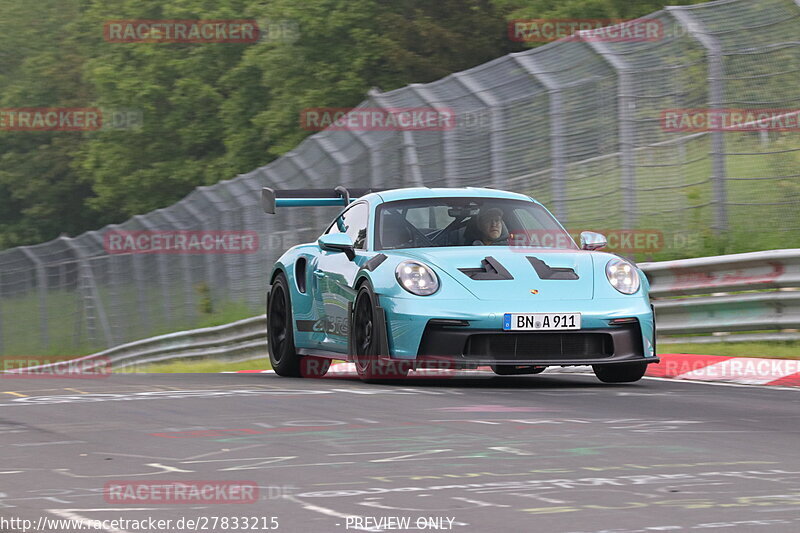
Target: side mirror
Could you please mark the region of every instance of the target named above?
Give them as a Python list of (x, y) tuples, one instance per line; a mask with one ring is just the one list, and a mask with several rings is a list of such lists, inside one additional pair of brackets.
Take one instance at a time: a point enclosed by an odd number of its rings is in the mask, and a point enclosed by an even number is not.
[(607, 245), (607, 240), (605, 236), (599, 233), (585, 231), (580, 234), (580, 247), (584, 250), (594, 250), (602, 248)]
[(344, 233), (331, 233), (333, 234), (322, 235), (317, 241), (319, 247), (323, 250), (331, 252), (343, 252), (351, 262), (355, 257), (354, 244), (350, 236)]

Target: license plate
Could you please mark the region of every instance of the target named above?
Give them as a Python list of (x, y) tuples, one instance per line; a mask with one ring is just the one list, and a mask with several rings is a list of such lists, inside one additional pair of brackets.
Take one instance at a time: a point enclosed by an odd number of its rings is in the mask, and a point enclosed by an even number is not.
[(537, 330), (575, 330), (581, 328), (581, 313), (504, 313), (503, 330), (524, 330), (528, 331)]

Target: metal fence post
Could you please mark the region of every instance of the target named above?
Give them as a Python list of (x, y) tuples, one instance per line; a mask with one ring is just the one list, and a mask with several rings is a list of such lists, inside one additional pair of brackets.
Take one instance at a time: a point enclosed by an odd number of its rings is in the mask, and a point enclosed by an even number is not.
[[(285, 156), (287, 161), (293, 165), (298, 171), (299, 175), (305, 176), (313, 187), (323, 188), (327, 185), (332, 187), (327, 179), (312, 168), (303, 165), (299, 162), (305, 162), (303, 156), (293, 151), (289, 151)], [(313, 213), (312, 224), (303, 226), (302, 231), (310, 229), (325, 227), (330, 222), (321, 209), (316, 208), (311, 212)], [(298, 233), (302, 228), (296, 227), (298, 238), (303, 234)], [(310, 217), (304, 219), (308, 221)]]
[(357, 131), (351, 132), (353, 136), (365, 149), (369, 153), (370, 171), (369, 184), (371, 188), (379, 188), (383, 187), (383, 181), (381, 181), (382, 167), (382, 161), (378, 143), (372, 143), (368, 142), (369, 136), (364, 133)]
[[(277, 221), (281, 221), (286, 220), (284, 226), (292, 229), (301, 227), (299, 221), (301, 216), (301, 212), (295, 209), (289, 209), (282, 213), (285, 213), (282, 218), (272, 217), (264, 217), (266, 229), (277, 225)], [(292, 187), (296, 185), (283, 176), (275, 169), (273, 163), (261, 168), (262, 173), (269, 179), (268, 186), (273, 187)], [(284, 241), (285, 231), (272, 229), (268, 234), (268, 238), (274, 235), (281, 237), (278, 245), (281, 249), (281, 251), (285, 248)], [(266, 254), (274, 253), (271, 247), (272, 240), (269, 240), (265, 246)], [(277, 259), (279, 252), (273, 256)]]
[[(214, 264), (214, 276), (210, 278), (209, 290), (215, 292), (221, 297), (217, 299), (222, 301), (229, 296), (231, 284), (228, 278), (228, 273), (225, 254), (203, 254), (213, 258)], [(221, 210), (219, 206), (226, 200), (221, 196), (213, 186), (201, 186), (197, 190), (209, 203), (212, 207), (216, 217), (215, 224), (208, 222), (203, 225), (203, 230), (208, 231), (212, 231), (220, 229), (224, 223), (223, 218), (228, 210)], [(209, 216), (203, 214), (207, 221)]]
[(319, 135), (309, 138), (309, 141), (315, 141), (321, 149), (324, 152), (336, 162), (338, 166), (338, 185), (350, 185), (350, 180), (345, 177), (347, 170), (349, 170), (349, 162), (337, 148), (332, 143), (328, 138), (323, 135)]
[[(229, 294), (235, 300), (244, 300), (249, 304), (255, 301), (253, 293), (250, 289), (249, 284), (263, 275), (261, 271), (261, 264), (256, 253), (252, 255), (245, 253), (229, 253), (222, 254), (225, 258), (224, 262), (235, 275), (231, 277), (236, 283), (231, 283), (232, 289)], [(259, 195), (261, 188), (251, 189), (241, 176), (233, 179), (222, 182), (219, 187), (226, 191), (234, 205), (233, 211), (238, 217), (237, 222), (241, 224), (239, 229), (244, 230), (248, 228), (248, 215), (251, 208), (261, 211), (260, 197)]]
[(531, 53), (513, 53), (509, 56), (518, 63), (526, 72), (537, 80), (547, 89), (549, 97), (549, 107), (551, 151), (551, 183), (555, 215), (564, 226), (568, 226), (568, 214), (566, 206), (566, 158), (564, 144), (564, 129), (563, 96), (560, 86), (554, 77), (547, 72), (543, 70)]
[[(213, 290), (217, 275), (217, 271), (215, 259), (217, 259), (216, 254), (203, 254), (205, 258), (206, 276), (206, 280), (208, 280), (208, 286), (209, 290)], [(190, 201), (185, 201), (183, 205), (187, 211), (198, 221), (199, 227), (203, 230), (207, 230), (211, 229), (207, 221), (208, 217), (196, 207), (192, 205)], [(196, 193), (205, 198), (213, 207), (215, 204), (202, 187), (196, 189)]]
[[(168, 282), (167, 265), (166, 266), (167, 257), (162, 253), (155, 253), (158, 266), (158, 276), (160, 280), (161, 289), (159, 298), (163, 308), (165, 321), (171, 318), (171, 302), (170, 287)], [(138, 222), (148, 231), (152, 233), (158, 231), (150, 222), (145, 215), (137, 215), (132, 218)], [(167, 325), (162, 322), (160, 325)]]
[[(411, 84), (406, 87), (406, 89), (414, 93), (423, 103), (431, 108), (435, 107), (436, 98), (431, 94), (429, 90), (420, 84)], [(445, 180), (446, 184), (452, 175), (452, 164), (451, 159), (445, 155), (445, 141), (446, 135), (443, 134), (440, 145), (440, 152), (443, 165), (443, 171), (445, 175), (441, 177)]]
[(618, 115), (619, 147), (621, 159), (621, 188), (623, 193), (624, 213), (624, 229), (635, 229), (637, 221), (635, 158), (634, 153), (636, 138), (635, 123), (632, 113), (635, 107), (631, 77), (632, 72), (625, 61), (610, 52), (607, 45), (594, 39), (589, 39), (584, 41), (602, 58), (608, 63), (617, 74), (618, 86)]
[[(420, 169), (419, 160), (413, 135), (411, 131), (402, 131), (404, 160), (405, 166), (410, 172), (411, 182), (417, 186), (425, 186), (424, 180)], [(381, 94), (375, 87), (369, 90), (368, 94), (376, 103), (381, 109), (391, 110), (380, 101), (384, 98)]]
[[(707, 52), (709, 73), (708, 74), (710, 105), (710, 109), (723, 109), (725, 104), (724, 87), (724, 68), (722, 48), (717, 38), (709, 33), (704, 24), (695, 17), (683, 6), (667, 6), (667, 10), (687, 32), (705, 48)], [(724, 132), (716, 130), (711, 132), (712, 144), (712, 167), (713, 201), (715, 208), (715, 216), (713, 228), (718, 235), (728, 229), (727, 210), (726, 169), (726, 158)]]
[(110, 329), (110, 325), (95, 282), (92, 269), (79, 245), (73, 242), (73, 239), (66, 237), (59, 237), (75, 256), (78, 264), (78, 292), (83, 302), (83, 308), (90, 340), (94, 343), (98, 342), (96, 334), (97, 325), (98, 321), (104, 337), (106, 347), (114, 346), (114, 340)]
[(504, 167), (504, 158), (500, 155), (504, 153), (504, 145), (500, 139), (500, 133), (502, 129), (502, 116), (500, 111), (502, 103), (489, 92), (484, 89), (476, 80), (469, 78), (464, 72), (454, 73), (453, 78), (472, 93), (475, 97), (483, 103), (490, 114), (491, 119), (490, 136), (490, 161), (491, 183), (493, 187), (501, 188), (506, 177)]
[(39, 297), (40, 335), (40, 346), (46, 350), (49, 346), (49, 336), (47, 304), (47, 279), (44, 264), (28, 246), (23, 246), (19, 248), (34, 266), (36, 272), (37, 286), (37, 290)]
[(145, 255), (134, 251), (128, 255), (131, 265), (132, 275), (136, 293), (136, 305), (138, 309), (138, 314), (137, 319), (142, 323), (143, 331), (152, 332), (152, 312), (147, 306), (145, 277), (143, 263), (145, 260)]
[[(181, 267), (183, 271), (184, 291), (185, 300), (184, 315), (188, 321), (194, 317), (193, 306), (194, 295), (191, 281), (191, 269), (188, 255), (185, 253), (180, 253), (180, 259)], [(156, 211), (176, 230), (181, 230), (180, 225), (175, 216), (170, 213), (168, 209), (160, 209)]]

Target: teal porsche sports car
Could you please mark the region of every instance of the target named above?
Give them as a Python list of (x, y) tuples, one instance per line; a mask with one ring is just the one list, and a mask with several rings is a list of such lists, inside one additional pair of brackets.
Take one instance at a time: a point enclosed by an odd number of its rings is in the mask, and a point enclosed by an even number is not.
[(413, 188), (376, 191), (337, 189), (262, 190), (262, 205), (268, 214), (280, 207), (343, 206), (342, 210), (315, 242), (292, 247), (279, 258), (271, 272), (267, 308), (269, 354), (274, 371), (281, 376), (324, 376), (333, 359), (353, 361), (361, 379), (400, 378), (419, 368), (468, 369), (489, 366), (499, 375), (535, 374), (550, 366), (591, 365), (599, 380), (612, 383), (636, 381), (642, 377), (648, 364), (658, 362), (655, 351), (655, 325), (647, 278), (635, 264), (616, 255), (599, 251), (607, 242), (599, 233), (583, 232), (578, 245), (543, 205), (523, 194), (478, 188)]

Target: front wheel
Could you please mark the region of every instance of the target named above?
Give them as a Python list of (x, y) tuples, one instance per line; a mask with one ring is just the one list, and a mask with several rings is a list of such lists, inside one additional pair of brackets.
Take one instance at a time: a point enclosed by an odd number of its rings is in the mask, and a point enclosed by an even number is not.
[(285, 276), (282, 272), (276, 278), (271, 291), (267, 307), (269, 357), (273, 369), (277, 375), (285, 377), (303, 377), (316, 378), (323, 377), (328, 371), (331, 361), (325, 358), (310, 356), (301, 357), (297, 352), (294, 342), (292, 323), (293, 318), (288, 283)]
[(599, 365), (594, 365), (593, 370), (597, 378), (604, 383), (619, 383), (634, 382), (640, 380), (644, 375), (647, 367), (647, 363), (627, 363), (623, 364)]
[(273, 284), (267, 307), (268, 335), (268, 345), (270, 361), (273, 369), (277, 375), (285, 377), (301, 377), (300, 357), (296, 352), (293, 336), (291, 304), (287, 279), (282, 272), (276, 278)]
[(352, 357), (359, 377), (366, 382), (373, 382), (383, 379), (401, 379), (406, 377), (409, 371), (408, 364), (381, 361), (379, 352), (380, 340), (379, 336), (383, 334), (377, 320), (376, 303), (376, 298), (370, 286), (365, 283), (358, 291), (353, 312), (351, 338), (351, 344), (353, 351)]

